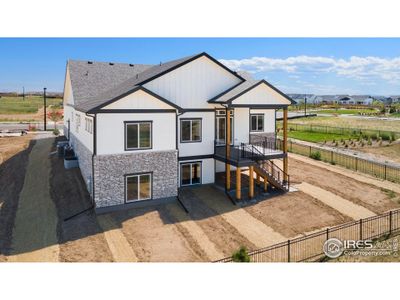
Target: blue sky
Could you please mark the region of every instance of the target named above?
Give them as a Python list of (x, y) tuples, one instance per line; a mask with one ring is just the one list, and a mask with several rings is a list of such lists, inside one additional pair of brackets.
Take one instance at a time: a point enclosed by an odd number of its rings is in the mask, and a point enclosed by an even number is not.
[(382, 95), (400, 94), (400, 39), (367, 38), (369, 39), (297, 38), (187, 38), (140, 38), (122, 39), (112, 38), (108, 39), (72, 38), (47, 39), (39, 38), (23, 39), (19, 38), (13, 39), (0, 38), (0, 91), (22, 91), (23, 85), (26, 90), (40, 90), (45, 86), (51, 91), (62, 91), (66, 64), (67, 59), (75, 59), (117, 62), (154, 64), (205, 51), (232, 68), (249, 71), (257, 78), (264, 78), (287, 93), (308, 93), (327, 94), (340, 93)]

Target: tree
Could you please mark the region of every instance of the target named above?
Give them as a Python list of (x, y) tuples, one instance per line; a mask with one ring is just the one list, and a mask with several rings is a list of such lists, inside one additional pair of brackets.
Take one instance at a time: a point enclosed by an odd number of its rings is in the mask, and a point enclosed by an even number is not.
[(63, 117), (63, 112), (62, 110), (58, 110), (53, 108), (52, 110), (47, 113), (47, 117), (52, 121), (54, 122), (54, 126), (56, 130), (57, 128), (57, 122), (61, 120)]
[(232, 255), (232, 258), (234, 262), (250, 262), (250, 258), (247, 252), (247, 250), (246, 248), (242, 246), (242, 247)]

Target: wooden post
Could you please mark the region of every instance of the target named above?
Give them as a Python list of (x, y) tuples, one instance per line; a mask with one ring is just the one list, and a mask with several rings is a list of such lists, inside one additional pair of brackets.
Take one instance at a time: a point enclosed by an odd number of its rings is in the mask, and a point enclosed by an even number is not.
[[(230, 153), (231, 135), (230, 137), (231, 132), (230, 111), (227, 107), (226, 112), (226, 146), (226, 158), (228, 161), (230, 157)], [(226, 162), (225, 166), (226, 172), (226, 187), (227, 191), (229, 191), (231, 187), (231, 180), (230, 165)]]
[(256, 177), (257, 182), (256, 180), (257, 183), (257, 186), (260, 186), (260, 176), (257, 172)]
[(249, 198), (253, 198), (254, 196), (254, 168), (253, 166), (249, 166)]
[(285, 153), (285, 157), (283, 159), (283, 170), (285, 174), (284, 175), (284, 181), (288, 182), (288, 158), (287, 154), (288, 150), (287, 145), (287, 127), (288, 119), (287, 121), (288, 115), (288, 109), (286, 106), (283, 111), (283, 152)]
[(264, 176), (263, 180), (264, 178), (264, 192), (267, 192), (268, 190), (268, 181), (266, 176)]
[(241, 171), (239, 167), (237, 167), (236, 172), (236, 199), (239, 200), (241, 199)]

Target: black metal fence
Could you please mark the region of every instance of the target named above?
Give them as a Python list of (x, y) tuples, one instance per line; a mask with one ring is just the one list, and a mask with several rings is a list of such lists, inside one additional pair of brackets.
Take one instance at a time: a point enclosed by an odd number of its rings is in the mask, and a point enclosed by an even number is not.
[[(397, 233), (400, 231), (400, 209), (387, 212), (383, 214), (362, 219), (350, 222), (303, 236), (264, 248), (249, 252), (251, 262), (294, 262), (315, 261), (324, 257), (323, 246), (326, 240), (332, 238), (336, 238), (340, 240), (372, 240), (380, 237)], [(233, 262), (232, 256), (214, 262)]]
[(298, 131), (313, 132), (326, 133), (342, 135), (349, 135), (371, 137), (381, 137), (385, 139), (388, 139), (392, 137), (395, 139), (400, 139), (400, 132), (395, 131), (381, 130), (368, 129), (358, 128), (352, 128), (338, 127), (319, 125), (308, 124), (292, 123), (290, 122), (288, 125), (288, 130)]
[[(321, 161), (327, 162), (336, 165), (342, 166), (352, 170), (367, 174), (385, 180), (391, 181), (396, 183), (400, 183), (400, 168), (393, 166), (389, 164), (385, 164), (365, 159), (331, 150), (321, 148), (302, 144), (288, 140), (288, 151), (297, 154), (311, 157), (314, 153), (319, 153)], [(277, 140), (277, 147), (282, 150), (282, 140)]]

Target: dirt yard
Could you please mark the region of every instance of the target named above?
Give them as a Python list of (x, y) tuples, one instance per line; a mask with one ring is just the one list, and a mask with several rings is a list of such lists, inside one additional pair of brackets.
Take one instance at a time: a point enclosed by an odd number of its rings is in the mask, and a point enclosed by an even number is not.
[(10, 254), (13, 227), (18, 205), (18, 199), (24, 183), (25, 173), (29, 155), (35, 142), (32, 139), (35, 135), (26, 135), (21, 137), (14, 137), (0, 138), (0, 261), (5, 261), (6, 259), (5, 255)]
[[(18, 214), (17, 207), (21, 209), (20, 194), (23, 189), (24, 181), (29, 182), (25, 171), (31, 157), (32, 145), (25, 149), (21, 147), (20, 152), (0, 165), (0, 261), (19, 261), (9, 255), (18, 250), (25, 257), (34, 257), (31, 252), (44, 250), (56, 245), (57, 252), (49, 252), (52, 259), (64, 262), (110, 262), (130, 261), (135, 262), (210, 261), (229, 256), (242, 246), (252, 250), (270, 245), (311, 232), (343, 223), (351, 220), (363, 213), (377, 214), (391, 209), (400, 207), (398, 189), (393, 190), (388, 189), (389, 184), (368, 178), (362, 175), (352, 175), (348, 170), (341, 168), (336, 171), (328, 169), (328, 165), (305, 158), (290, 157), (289, 168), (293, 185), (303, 187), (302, 191), (296, 191), (284, 194), (266, 196), (265, 199), (244, 207), (234, 206), (220, 189), (212, 185), (208, 185), (181, 189), (181, 199), (189, 210), (187, 215), (177, 203), (121, 211), (97, 216), (90, 210), (65, 222), (66, 218), (92, 206), (91, 201), (79, 169), (65, 170), (63, 166), (63, 160), (50, 153), (55, 151), (55, 145), (50, 150), (45, 147), (35, 149), (44, 151), (40, 157), (49, 159), (49, 173), (41, 172), (44, 177), (48, 176), (48, 194), (39, 199), (33, 198), (33, 206), (44, 198), (51, 199), (45, 205), (53, 203), (55, 211), (31, 208), (38, 220), (53, 220), (45, 222), (45, 226), (37, 226), (33, 236), (44, 236), (49, 232), (56, 232), (56, 241), (46, 240), (34, 249), (28, 245), (32, 240), (17, 233), (28, 229), (12, 231)], [(332, 200), (324, 194), (335, 196)], [(13, 245), (19, 245), (16, 250)]]

